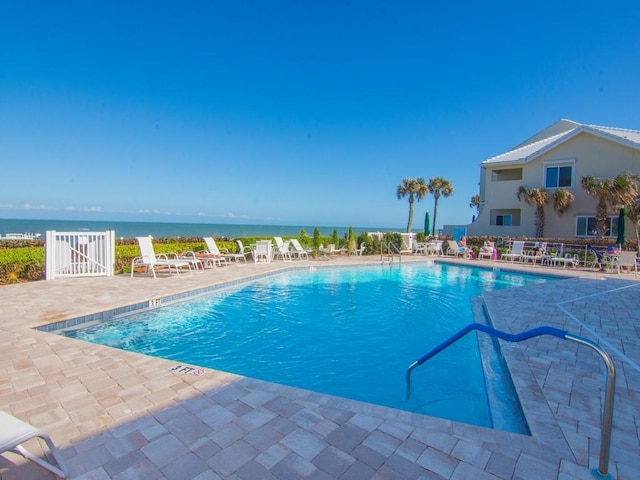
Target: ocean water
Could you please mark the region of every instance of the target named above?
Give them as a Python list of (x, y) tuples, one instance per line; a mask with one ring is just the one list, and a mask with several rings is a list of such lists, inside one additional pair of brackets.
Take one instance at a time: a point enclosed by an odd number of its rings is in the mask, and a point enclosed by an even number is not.
[[(315, 226), (301, 226), (224, 224), (133, 222), (111, 221), (58, 220), (0, 219), (0, 235), (4, 236), (9, 233), (41, 233), (43, 240), (46, 231), (51, 230), (62, 232), (73, 232), (88, 231), (97, 232), (111, 230), (115, 231), (116, 238), (130, 238), (149, 235), (158, 238), (200, 237), (205, 236), (223, 237), (230, 238), (257, 236), (288, 236), (299, 235), (302, 230), (312, 237)], [(331, 235), (335, 228), (341, 238), (348, 232), (349, 227), (318, 226), (322, 235)], [(379, 231), (400, 231), (395, 229), (375, 227), (353, 227), (356, 233)]]

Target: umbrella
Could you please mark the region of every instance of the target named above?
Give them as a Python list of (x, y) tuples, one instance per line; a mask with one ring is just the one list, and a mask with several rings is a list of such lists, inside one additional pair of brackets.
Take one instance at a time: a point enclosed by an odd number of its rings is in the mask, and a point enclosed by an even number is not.
[(617, 244), (621, 246), (625, 244), (625, 212), (624, 207), (621, 207), (619, 212), (618, 221), (618, 233), (616, 241), (616, 245)]
[(424, 232), (425, 236), (429, 236), (430, 234), (430, 227), (429, 212), (427, 211), (425, 215)]

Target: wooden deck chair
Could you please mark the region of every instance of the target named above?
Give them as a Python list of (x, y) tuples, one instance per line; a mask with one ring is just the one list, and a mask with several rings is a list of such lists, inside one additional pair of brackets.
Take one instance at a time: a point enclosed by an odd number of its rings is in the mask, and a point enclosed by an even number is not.
[[(67, 478), (66, 469), (62, 456), (54, 444), (49, 435), (38, 429), (4, 412), (0, 412), (0, 454), (9, 451), (16, 453), (31, 461), (62, 479)], [(43, 439), (46, 443), (50, 451), (58, 466), (57, 467), (50, 463), (34, 455), (24, 448), (21, 444), (28, 440), (37, 437)]]

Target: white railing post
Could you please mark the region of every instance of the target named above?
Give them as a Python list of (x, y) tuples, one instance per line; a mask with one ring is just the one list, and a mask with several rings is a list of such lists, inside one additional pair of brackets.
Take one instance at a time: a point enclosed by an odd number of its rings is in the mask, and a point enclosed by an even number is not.
[(54, 240), (56, 232), (54, 231), (46, 231), (45, 242), (45, 276), (46, 280), (50, 280), (55, 278), (54, 272), (56, 268), (55, 263), (55, 252), (53, 251), (54, 247)]

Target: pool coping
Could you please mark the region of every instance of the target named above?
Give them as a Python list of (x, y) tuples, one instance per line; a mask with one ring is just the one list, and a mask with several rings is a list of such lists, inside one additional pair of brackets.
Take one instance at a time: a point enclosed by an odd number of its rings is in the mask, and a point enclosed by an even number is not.
[[(96, 346), (79, 348), (72, 340), (35, 331), (30, 327), (63, 321), (75, 313), (87, 316), (96, 304), (122, 305), (129, 298), (136, 296), (130, 287), (138, 283), (138, 279), (95, 280), (79, 281), (75, 279), (46, 285), (4, 287), (0, 289), (2, 329), (15, 337), (3, 342), (3, 352), (0, 356), (11, 380), (10, 386), (1, 390), (2, 408), (53, 432), (54, 439), (63, 445), (63, 452), (77, 478), (92, 471), (108, 472), (116, 460), (104, 461), (98, 465), (83, 466), (85, 445), (95, 444), (98, 439), (112, 438), (124, 428), (133, 429), (162, 416), (185, 401), (188, 406), (199, 394), (216, 401), (218, 405), (225, 405), (221, 398), (230, 392), (247, 392), (253, 398), (260, 395), (276, 394), (298, 404), (322, 413), (325, 423), (332, 417), (349, 418), (333, 422), (340, 428), (355, 425), (368, 433), (363, 445), (387, 459), (375, 468), (372, 462), (357, 458), (350, 468), (372, 468), (377, 474), (406, 472), (408, 459), (416, 471), (403, 478), (417, 478), (429, 471), (450, 479), (476, 470), (494, 478), (525, 478), (532, 469), (546, 479), (550, 471), (578, 478), (592, 465), (597, 446), (587, 439), (594, 435), (592, 431), (568, 433), (566, 426), (559, 426), (557, 414), (548, 407), (559, 403), (555, 398), (550, 402), (547, 393), (542, 400), (555, 423), (548, 432), (549, 424), (540, 418), (541, 435), (549, 432), (556, 438), (556, 426), (562, 430), (559, 435), (571, 451), (570, 455), (556, 449), (556, 445), (540, 438), (505, 433), (313, 393), (212, 371), (201, 377), (167, 373), (175, 362), (153, 360), (137, 354), (115, 354), (107, 347)], [(100, 420), (77, 417), (77, 393), (69, 397), (59, 373), (38, 365), (37, 359), (46, 353), (51, 351), (51, 358), (72, 358), (83, 355), (134, 373), (143, 365), (172, 382), (177, 382), (183, 392), (192, 391), (187, 399), (156, 403), (157, 411), (148, 406), (129, 408), (130, 413), (115, 415), (114, 409), (94, 407)], [(140, 291), (150, 299), (170, 291), (178, 295), (200, 283), (216, 283), (220, 279), (206, 279), (201, 274), (185, 280), (160, 279), (156, 282), (141, 280), (145, 285)], [(529, 376), (527, 381), (540, 392), (539, 382), (527, 356), (533, 348), (505, 349)], [(617, 448), (626, 455), (612, 455), (612, 467), (619, 479), (637, 463), (637, 454), (627, 457), (637, 441), (628, 448)], [(501, 312), (490, 295), (483, 299), (493, 321), (510, 329), (515, 323), (507, 320), (511, 312)], [(42, 388), (49, 385), (56, 394), (42, 406), (33, 406)], [(95, 292), (89, 309), (83, 302), (82, 288)], [(162, 463), (149, 458), (146, 467), (164, 471)], [(61, 299), (59, 294), (68, 289), (76, 290), (78, 297)], [(249, 271), (258, 271), (252, 267), (232, 272), (241, 281)], [(214, 454), (206, 463), (213, 471), (221, 471)], [(82, 368), (80, 364), (69, 367), (62, 362), (59, 369), (67, 376), (71, 370)], [(320, 468), (299, 452), (293, 452), (309, 461), (304, 465), (326, 472), (331, 468)], [(634, 398), (626, 385), (619, 388), (619, 397)], [(328, 437), (312, 428), (307, 433), (324, 442)], [(581, 420), (592, 425), (598, 413), (596, 409)], [(51, 407), (62, 417), (49, 423)], [(339, 449), (352, 462), (354, 450)], [(97, 396), (91, 387), (80, 398)], [(619, 276), (616, 281), (636, 281), (633, 277)], [(588, 278), (601, 280), (601, 275), (588, 273)], [(319, 265), (315, 267), (335, 267), (338, 262)], [(99, 294), (110, 289), (114, 290), (105, 298)], [(154, 382), (143, 377), (143, 386)], [(501, 262), (500, 269), (514, 268)], [(21, 357), (17, 365), (11, 354)], [(519, 298), (509, 299), (518, 306)], [(272, 269), (288, 268), (279, 264)], [(553, 355), (553, 347), (547, 353)]]

